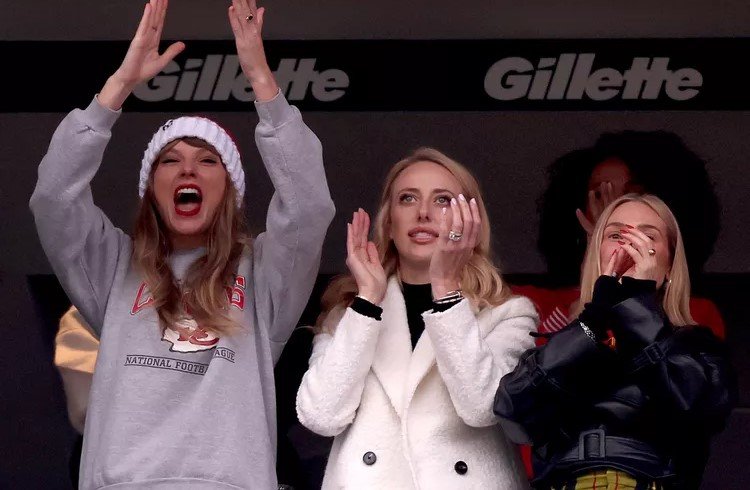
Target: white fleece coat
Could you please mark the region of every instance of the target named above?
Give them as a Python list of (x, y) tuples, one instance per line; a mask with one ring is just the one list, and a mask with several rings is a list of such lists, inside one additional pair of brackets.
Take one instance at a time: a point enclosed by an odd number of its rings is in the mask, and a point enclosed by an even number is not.
[(381, 322), (359, 314), (350, 308), (334, 310), (324, 323), (334, 334), (322, 333), (316, 335), (309, 369), (302, 380), (297, 399), (297, 413), (301, 423), (318, 434), (334, 437), (322, 489), (473, 489), (507, 489), (528, 488), (527, 480), (515, 446), (503, 434), (492, 411), (493, 400), (501, 377), (515, 367), (521, 354), (535, 344), (529, 332), (535, 330), (538, 318), (534, 307), (528, 299), (516, 296), (497, 307), (484, 310), (477, 314), (466, 299), (443, 313), (424, 313), (425, 331), (412, 351), (405, 304), (398, 281), (392, 276), (382, 305), (383, 311)]

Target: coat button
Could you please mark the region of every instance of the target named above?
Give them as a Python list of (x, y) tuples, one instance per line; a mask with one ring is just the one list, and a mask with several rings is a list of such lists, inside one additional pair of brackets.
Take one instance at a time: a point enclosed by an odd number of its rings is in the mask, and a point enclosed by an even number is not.
[(363, 462), (367, 465), (372, 465), (377, 461), (377, 457), (375, 453), (370, 451), (367, 451), (363, 456)]
[(467, 473), (468, 469), (468, 468), (467, 464), (463, 461), (459, 461), (454, 464), (454, 469), (459, 475), (463, 475)]

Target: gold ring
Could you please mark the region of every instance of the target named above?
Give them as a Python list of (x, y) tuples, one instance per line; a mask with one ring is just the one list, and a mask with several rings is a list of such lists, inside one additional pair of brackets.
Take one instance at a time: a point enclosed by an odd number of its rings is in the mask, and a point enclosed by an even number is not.
[(652, 256), (656, 254), (656, 253), (655, 249), (652, 248), (648, 250), (648, 254)]
[(254, 16), (252, 13), (245, 17), (245, 19), (247, 22), (251, 22), (253, 20)]

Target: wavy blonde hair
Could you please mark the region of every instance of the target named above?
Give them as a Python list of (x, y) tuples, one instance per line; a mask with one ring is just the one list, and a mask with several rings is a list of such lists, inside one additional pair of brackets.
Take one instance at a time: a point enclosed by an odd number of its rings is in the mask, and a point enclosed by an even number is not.
[(671, 261), (671, 266), (668, 277), (663, 286), (662, 306), (672, 324), (676, 326), (694, 324), (689, 308), (690, 292), (690, 281), (685, 251), (682, 236), (677, 221), (668, 206), (659, 198), (650, 194), (627, 194), (610, 203), (603, 211), (596, 224), (585, 255), (581, 275), (581, 295), (577, 305), (571, 312), (571, 318), (577, 317), (586, 303), (591, 302), (594, 283), (602, 273), (600, 259), (600, 249), (606, 225), (615, 209), (625, 203), (634, 202), (644, 204), (653, 210), (666, 223), (668, 244)]
[[(462, 274), (461, 285), (464, 295), (480, 309), (500, 305), (511, 296), (510, 290), (504, 283), (498, 268), (491, 259), (491, 234), (488, 216), (478, 182), (466, 167), (434, 148), (424, 147), (416, 150), (394, 165), (386, 176), (376, 216), (374, 220), (374, 241), (387, 277), (399, 273), (399, 254), (393, 241), (390, 237), (392, 195), (394, 182), (401, 173), (410, 166), (419, 162), (429, 162), (437, 164), (449, 171), (458, 182), (462, 192), (467, 199), (476, 198), (482, 224), (478, 243)], [(316, 323), (316, 331), (322, 331), (323, 321), (333, 308), (340, 305), (347, 306), (352, 302), (357, 292), (357, 285), (350, 273), (335, 277), (322, 296), (322, 311)]]
[(168, 258), (173, 250), (166, 225), (160, 215), (152, 187), (154, 174), (162, 155), (180, 141), (195, 147), (208, 149), (220, 157), (214, 147), (201, 139), (189, 137), (176, 140), (165, 147), (156, 158), (157, 163), (152, 166), (149, 182), (136, 217), (133, 236), (133, 264), (143, 275), (154, 302), (162, 330), (174, 324), (188, 312), (206, 330), (220, 334), (229, 334), (240, 326), (229, 317), (229, 301), (227, 289), (233, 285), (235, 272), (244, 248), (249, 242), (243, 210), (236, 207), (236, 191), (230, 177), (226, 173), (226, 191), (208, 228), (207, 253), (190, 266), (180, 288), (168, 263)]

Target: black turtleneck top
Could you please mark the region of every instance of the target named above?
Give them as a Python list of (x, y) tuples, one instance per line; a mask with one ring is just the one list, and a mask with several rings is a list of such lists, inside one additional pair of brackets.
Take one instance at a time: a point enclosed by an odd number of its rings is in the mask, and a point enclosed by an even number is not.
[(424, 321), (421, 315), (425, 312), (433, 309), (434, 305), (432, 295), (431, 284), (408, 284), (402, 282), (403, 290), (403, 295), (407, 312), (407, 317), (411, 338), (412, 348), (414, 348), (424, 330)]

